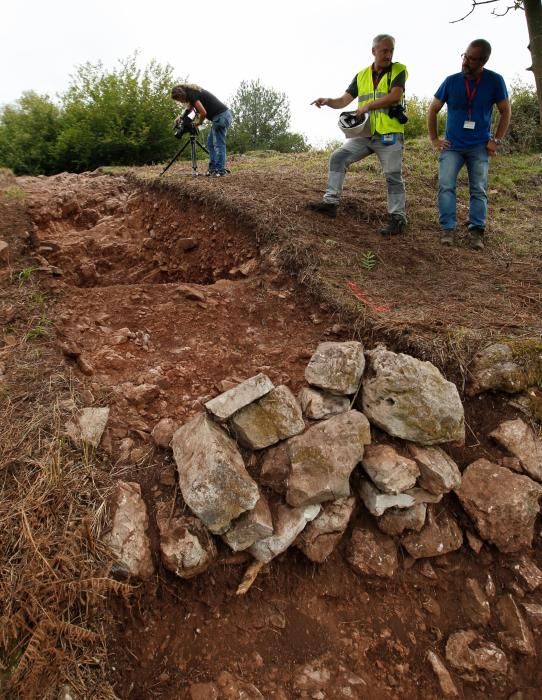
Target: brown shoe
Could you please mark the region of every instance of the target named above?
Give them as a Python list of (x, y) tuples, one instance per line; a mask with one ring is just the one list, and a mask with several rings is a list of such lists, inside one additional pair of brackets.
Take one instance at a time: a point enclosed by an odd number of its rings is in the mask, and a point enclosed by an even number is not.
[(380, 230), (380, 233), (385, 236), (388, 235), (396, 235), (401, 234), (406, 232), (407, 226), (407, 221), (405, 217), (397, 214), (393, 214), (389, 216), (388, 223), (385, 227)]
[(449, 246), (453, 246), (454, 244), (454, 237), (455, 231), (453, 230), (444, 230), (442, 233), (440, 241), (442, 245)]
[(479, 228), (473, 228), (469, 230), (468, 243), (469, 247), (474, 250), (483, 250), (484, 248), (483, 235), (484, 237), (484, 230)]
[(323, 201), (316, 202), (309, 202), (306, 206), (307, 209), (320, 213), (331, 218), (336, 218), (337, 212), (337, 205)]

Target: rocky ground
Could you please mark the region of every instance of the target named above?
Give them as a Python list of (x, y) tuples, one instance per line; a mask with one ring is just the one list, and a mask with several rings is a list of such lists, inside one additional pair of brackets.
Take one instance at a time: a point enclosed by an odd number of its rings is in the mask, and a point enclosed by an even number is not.
[[(18, 179), (26, 197), (33, 265), (53, 299), (54, 337), (60, 355), (84, 385), (83, 404), (98, 419), (84, 439), (106, 455), (119, 488), (113, 497), (111, 545), (117, 554), (114, 577), (139, 583), (131, 605), (114, 598), (106, 629), (109, 679), (118, 698), (187, 698), (197, 700), (228, 698), (479, 698), (538, 698), (542, 684), (542, 533), (537, 501), (541, 493), (542, 460), (529, 402), (536, 393), (536, 369), (515, 365), (515, 352), (497, 351), (497, 371), (488, 378), (487, 361), (480, 357), (478, 380), (469, 379), (470, 395), (457, 392), (436, 367), (430, 379), (420, 379), (416, 359), (399, 373), (415, 372), (409, 390), (395, 388), (395, 396), (409, 396), (429, 381), (445, 391), (438, 409), (429, 401), (407, 411), (409, 415), (436, 413), (438, 426), (397, 427), (374, 408), (383, 389), (370, 387), (385, 359), (376, 355), (370, 338), (347, 365), (358, 367), (353, 384), (330, 388), (340, 407), (312, 415), (316, 399), (296, 402), (300, 390), (331, 390), (307, 368), (319, 364), (314, 355), (321, 342), (336, 348), (353, 337), (349, 326), (327, 302), (317, 302), (279, 268), (271, 247), (261, 256), (253, 231), (225, 209), (177, 200), (173, 191), (151, 189), (130, 179), (93, 174)], [(206, 433), (198, 444), (199, 417), (206, 414), (219, 431), (236, 435), (251, 495), (228, 521), (208, 519), (190, 502), (190, 487), (177, 477), (195, 453), (210, 454), (214, 439)], [(294, 535), (276, 557), (258, 554), (257, 542), (265, 539), (267, 518), (249, 550), (228, 546), (226, 535), (239, 514), (255, 509), (254, 494), (265, 496), (276, 530), (280, 514), (302, 508), (313, 526), (324, 513), (332, 522), (323, 557), (311, 547), (310, 529), (298, 540)], [(357, 416), (307, 448), (337, 460), (333, 477), (316, 484), (306, 480), (303, 439), (323, 423)], [(280, 386), (287, 386), (288, 422), (266, 416), (265, 427), (238, 419), (240, 409), (257, 405)], [(164, 553), (164, 544), (192, 527), (195, 544), (208, 553), (180, 575)], [(271, 383), (225, 417), (212, 411), (209, 402), (260, 374)], [(121, 504), (132, 499), (141, 517), (137, 527), (128, 526), (128, 538), (140, 537), (143, 546), (131, 559), (123, 550)], [(287, 440), (290, 478), (266, 475), (265, 460)], [(444, 446), (444, 465), (428, 476), (426, 445)], [(245, 595), (236, 594), (246, 572), (254, 560), (264, 563)], [(80, 441), (82, 414), (76, 414), (68, 434)], [(365, 422), (360, 434), (351, 450), (352, 420)], [(514, 392), (512, 404), (504, 394), (485, 392), (489, 388)], [(354, 397), (363, 374), (365, 400)], [(208, 528), (200, 531), (191, 516), (194, 511)], [(11, 240), (11, 256), (20, 253)]]

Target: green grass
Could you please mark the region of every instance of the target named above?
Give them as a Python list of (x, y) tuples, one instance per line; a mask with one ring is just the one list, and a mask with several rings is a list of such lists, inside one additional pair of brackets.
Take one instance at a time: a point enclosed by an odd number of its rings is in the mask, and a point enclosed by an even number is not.
[(25, 192), (19, 187), (15, 185), (2, 189), (2, 199), (12, 202), (20, 202), (24, 201), (25, 197)]

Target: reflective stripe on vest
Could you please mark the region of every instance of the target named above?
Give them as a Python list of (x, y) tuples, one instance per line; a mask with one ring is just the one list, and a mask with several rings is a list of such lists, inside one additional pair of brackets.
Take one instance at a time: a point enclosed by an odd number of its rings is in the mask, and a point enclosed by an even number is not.
[[(388, 72), (384, 73), (375, 89), (373, 85), (372, 65), (359, 72), (357, 76), (358, 98), (358, 108), (369, 102), (389, 94), (388, 83), (389, 77), (390, 90), (394, 79), (402, 72), (405, 71), (405, 81), (408, 76), (408, 72), (405, 65), (400, 63), (393, 63), (390, 76)], [(381, 134), (392, 133), (404, 133), (404, 125), (399, 123), (397, 119), (388, 117), (388, 107), (378, 109), (369, 111), (371, 128), (371, 134), (377, 132)]]

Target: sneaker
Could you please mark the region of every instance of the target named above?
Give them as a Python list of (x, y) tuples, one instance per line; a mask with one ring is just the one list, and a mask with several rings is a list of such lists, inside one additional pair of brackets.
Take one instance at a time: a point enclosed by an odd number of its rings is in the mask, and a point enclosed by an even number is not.
[(227, 175), (230, 174), (230, 171), (226, 170), (221, 170), (223, 171), (215, 171), (213, 174), (213, 176), (218, 177), (222, 177)]
[(478, 250), (483, 250), (484, 248), (483, 235), (484, 237), (484, 230), (479, 228), (469, 228), (468, 244), (471, 249)]
[(395, 214), (389, 215), (388, 223), (385, 227), (380, 230), (381, 235), (394, 235), (401, 234), (406, 232), (407, 225), (407, 221), (405, 217)]
[(207, 170), (204, 174), (205, 178), (206, 177), (214, 176), (216, 172), (217, 171), (211, 170)]
[(454, 242), (454, 238), (455, 230), (451, 229), (449, 230), (444, 230), (442, 233), (440, 241), (442, 245), (449, 246), (453, 246)]
[(323, 201), (316, 202), (311, 202), (307, 203), (306, 208), (312, 211), (320, 213), (331, 218), (336, 218), (337, 212), (337, 206), (336, 204)]

